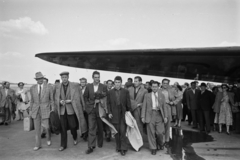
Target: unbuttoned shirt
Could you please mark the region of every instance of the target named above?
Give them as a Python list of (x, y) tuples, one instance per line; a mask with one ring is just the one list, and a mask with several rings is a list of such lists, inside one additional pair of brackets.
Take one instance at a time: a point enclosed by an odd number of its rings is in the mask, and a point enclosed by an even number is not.
[(84, 94), (86, 87), (85, 87), (83, 88), (82, 89), (82, 94)]
[(166, 104), (168, 101), (169, 103), (169, 94), (167, 90), (163, 89), (162, 92), (164, 95)]
[(94, 92), (97, 92), (98, 91), (99, 83), (97, 85), (93, 84), (94, 88)]
[(9, 89), (5, 88), (5, 93), (7, 97), (8, 94), (8, 90)]
[(192, 90), (195, 95), (195, 89), (192, 89)]
[(154, 93), (153, 91), (152, 93), (152, 108), (153, 110), (157, 110), (158, 104), (158, 92)]

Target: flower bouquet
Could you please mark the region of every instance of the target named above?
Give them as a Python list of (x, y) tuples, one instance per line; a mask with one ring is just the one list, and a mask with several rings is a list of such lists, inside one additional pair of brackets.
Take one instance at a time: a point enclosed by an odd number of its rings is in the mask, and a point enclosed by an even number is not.
[(106, 93), (104, 92), (100, 92), (98, 91), (94, 93), (94, 97), (95, 101), (94, 108), (95, 108), (97, 104), (102, 104), (100, 103), (104, 97), (106, 97)]

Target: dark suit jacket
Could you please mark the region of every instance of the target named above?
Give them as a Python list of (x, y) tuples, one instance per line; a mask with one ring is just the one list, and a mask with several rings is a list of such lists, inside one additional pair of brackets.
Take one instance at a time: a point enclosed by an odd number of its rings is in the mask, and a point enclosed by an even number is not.
[(214, 97), (213, 93), (207, 90), (205, 90), (205, 91), (202, 95), (200, 92), (199, 101), (199, 106), (201, 110), (205, 111), (209, 111), (211, 110), (214, 103)]
[[(91, 113), (92, 109), (93, 110), (95, 102), (95, 97), (93, 96), (95, 96), (93, 83), (87, 85), (83, 96), (84, 98), (85, 105), (85, 109), (88, 114)], [(100, 83), (99, 82), (98, 92), (103, 92), (107, 93), (107, 87), (104, 85)]]
[(187, 101), (186, 96), (187, 91), (191, 90), (189, 89), (191, 88), (186, 88), (183, 93), (183, 97), (182, 102), (183, 105), (187, 105)]
[(113, 117), (111, 121), (113, 124), (117, 124), (119, 123), (119, 119), (116, 117), (123, 118), (125, 122), (125, 112), (127, 111), (131, 111), (131, 105), (129, 91), (125, 89), (121, 88), (120, 91), (120, 106), (121, 108), (116, 109), (117, 105), (117, 101), (116, 96), (115, 89), (108, 91), (107, 96), (107, 101), (108, 113), (113, 115)]
[(187, 91), (186, 96), (187, 104), (188, 108), (193, 109), (191, 110), (195, 110), (199, 109), (199, 104), (198, 100), (199, 102), (199, 97), (201, 93), (201, 91), (197, 89), (195, 89), (195, 95), (192, 90), (193, 89), (191, 89)]

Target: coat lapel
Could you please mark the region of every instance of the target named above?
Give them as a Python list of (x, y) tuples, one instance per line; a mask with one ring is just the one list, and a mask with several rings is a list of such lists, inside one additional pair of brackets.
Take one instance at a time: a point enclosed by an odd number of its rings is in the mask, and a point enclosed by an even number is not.
[(71, 98), (72, 100), (75, 92), (75, 89), (73, 84), (69, 82), (69, 86), (70, 84), (69, 88), (71, 91)]
[(38, 84), (34, 87), (34, 91), (37, 98), (38, 97), (39, 100), (38, 88)]
[(142, 93), (143, 92), (143, 88), (141, 86), (138, 92), (135, 100), (137, 100)]

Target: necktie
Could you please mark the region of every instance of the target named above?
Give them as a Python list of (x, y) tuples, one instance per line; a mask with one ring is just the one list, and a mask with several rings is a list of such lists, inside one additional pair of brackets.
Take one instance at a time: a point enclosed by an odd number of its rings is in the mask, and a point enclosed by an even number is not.
[(156, 94), (157, 93), (154, 93), (155, 99), (156, 108), (158, 108), (158, 98)]
[(42, 88), (40, 84), (39, 91), (39, 100), (41, 98), (41, 94)]

